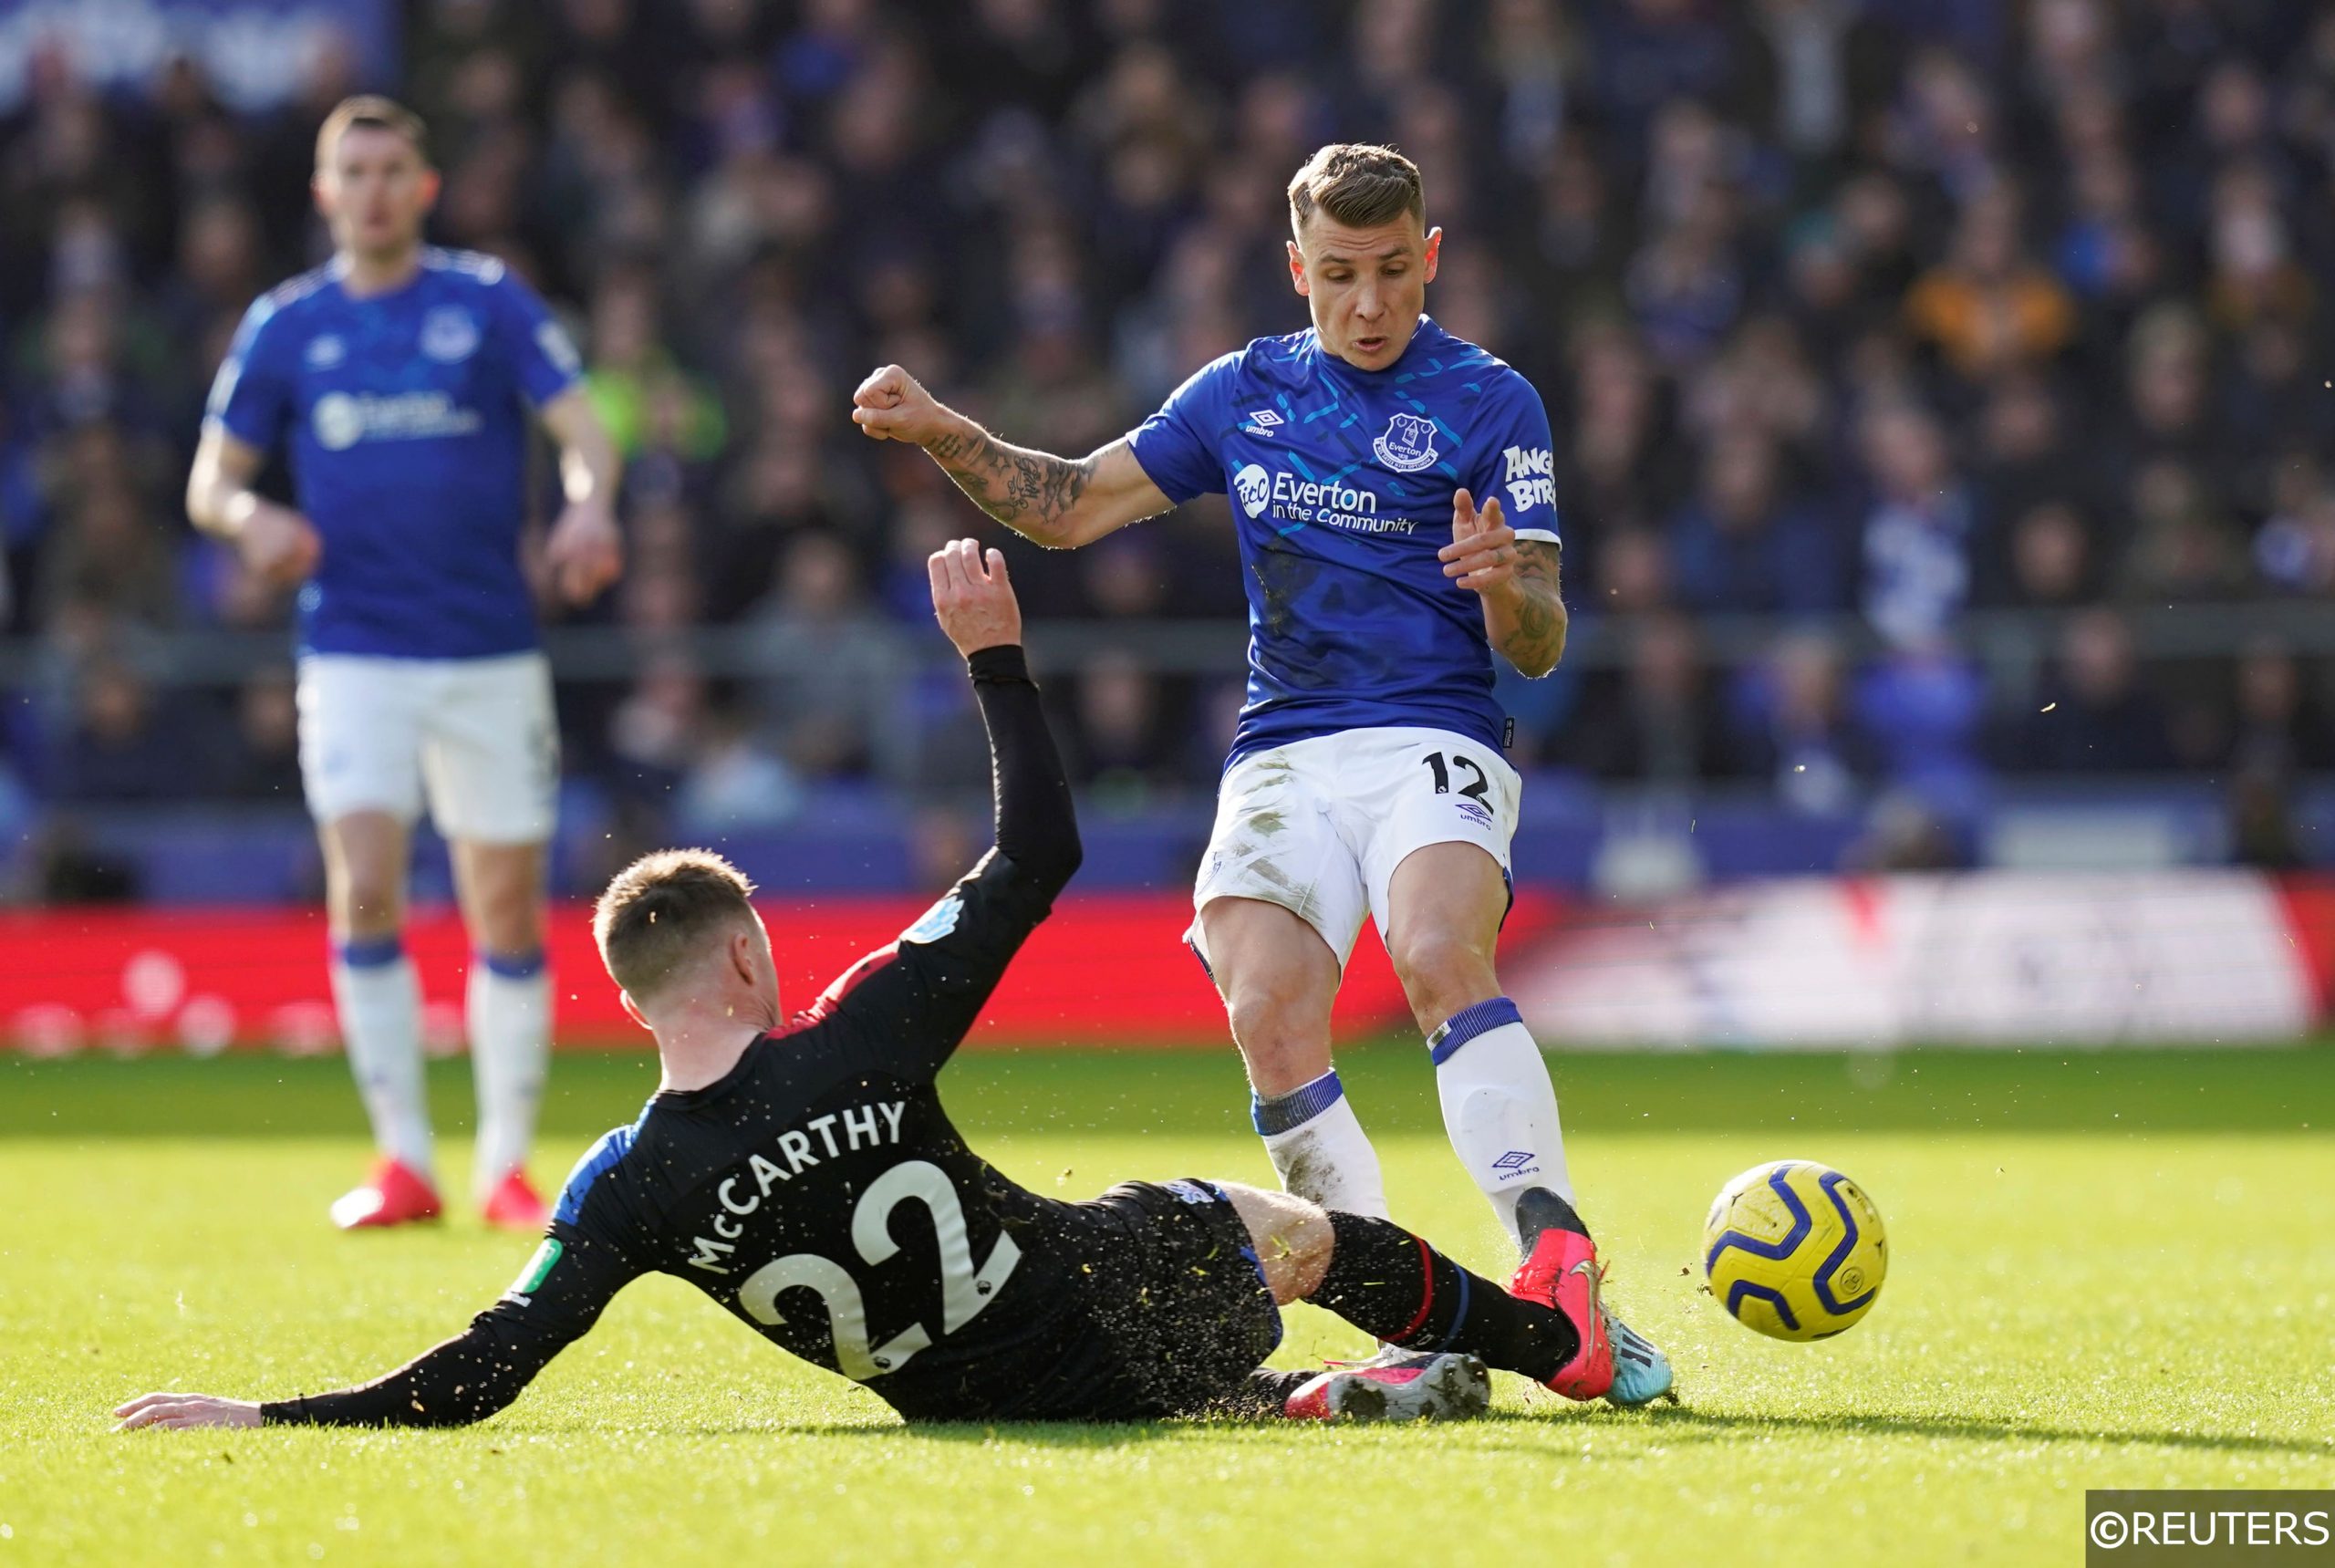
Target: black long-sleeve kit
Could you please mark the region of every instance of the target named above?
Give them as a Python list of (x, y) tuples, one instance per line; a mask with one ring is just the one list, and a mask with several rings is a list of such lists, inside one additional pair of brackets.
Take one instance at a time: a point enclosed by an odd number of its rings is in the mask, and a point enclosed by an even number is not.
[(1019, 647), (978, 651), (969, 664), (993, 750), (998, 846), (892, 944), (862, 959), (782, 1033), (757, 1039), (723, 1079), (698, 1090), (656, 1093), (634, 1125), (604, 1135), (574, 1170), (544, 1242), (517, 1282), (463, 1333), (373, 1384), (264, 1406), (267, 1422), (434, 1425), (477, 1421), (501, 1409), (636, 1276), (657, 1272), (688, 1280), (782, 1348), (867, 1385), (908, 1418), (1137, 1417), (1205, 1407), (1235, 1390), (1279, 1340), (1280, 1322), (1239, 1220), (1220, 1193), (1204, 1183), (1129, 1184), (1089, 1203), (1064, 1203), (1026, 1191), (970, 1152), (942, 1108), (933, 1080), (1081, 858), (1073, 802)]

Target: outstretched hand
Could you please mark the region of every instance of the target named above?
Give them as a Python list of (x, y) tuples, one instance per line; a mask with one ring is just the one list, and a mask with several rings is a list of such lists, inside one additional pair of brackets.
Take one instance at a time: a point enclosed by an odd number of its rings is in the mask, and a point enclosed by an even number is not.
[(113, 1412), (120, 1421), (117, 1432), (152, 1427), (172, 1429), (213, 1427), (248, 1428), (261, 1425), (261, 1408), (258, 1403), (196, 1394), (150, 1393), (127, 1402)]
[(1504, 523), (1500, 499), (1491, 497), (1479, 513), (1468, 490), (1463, 488), (1455, 492), (1451, 543), (1437, 551), (1447, 577), (1457, 579), (1459, 586), (1481, 595), (1504, 587), (1514, 580), (1520, 554), (1515, 531)]
[(985, 551), (971, 538), (950, 541), (929, 557), (928, 566), (936, 617), (942, 629), (960, 653), (967, 657), (983, 649), (1022, 642), (1021, 614), (1001, 552), (992, 547)]

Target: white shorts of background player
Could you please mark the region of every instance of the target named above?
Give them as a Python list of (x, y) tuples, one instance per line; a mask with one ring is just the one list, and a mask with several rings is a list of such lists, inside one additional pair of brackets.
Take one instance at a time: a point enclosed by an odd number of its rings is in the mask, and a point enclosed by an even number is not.
[[(1453, 732), (1417, 726), (1354, 730), (1259, 750), (1242, 756), (1224, 775), (1211, 839), (1194, 888), (1196, 912), (1220, 897), (1249, 898), (1287, 908), (1318, 931), (1344, 969), (1365, 914), (1375, 919), (1382, 939), (1388, 933), (1388, 888), (1396, 867), (1416, 849), (1446, 842), (1475, 843), (1492, 857), (1507, 877), (1520, 804), (1521, 778), (1494, 748)], [(1205, 964), (1210, 962), (1198, 919), (1186, 936)]]
[(301, 770), (308, 809), (319, 823), (364, 810), (383, 810), (410, 826), (426, 805), (441, 836), (485, 845), (546, 843), (555, 826), (559, 749), (549, 664), (543, 653), (529, 651), (480, 659), (427, 659), (333, 654), (310, 655), (299, 662), (297, 692)]

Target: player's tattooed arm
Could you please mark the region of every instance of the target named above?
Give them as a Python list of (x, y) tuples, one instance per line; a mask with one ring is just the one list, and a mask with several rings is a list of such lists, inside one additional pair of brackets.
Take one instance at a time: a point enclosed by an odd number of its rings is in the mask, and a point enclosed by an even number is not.
[(1534, 679), (1551, 672), (1562, 659), (1570, 621), (1561, 596), (1559, 546), (1541, 540), (1518, 540), (1513, 547), (1517, 551), (1512, 601), (1504, 618), (1491, 597), (1486, 599), (1488, 631), (1497, 639), (1497, 645), (1522, 674)]
[(938, 401), (915, 378), (898, 366), (886, 366), (872, 373), (854, 393), (853, 421), (872, 439), (898, 441), (920, 446), (986, 514), (1042, 545), (1063, 548), (1086, 544), (1120, 527), (1167, 510), (1172, 503), (1150, 480), (1124, 439), (1077, 460), (1016, 447), (997, 439), (971, 420)]
[(1075, 461), (1008, 445), (967, 420), (961, 429), (948, 431), (925, 445), (925, 450), (960, 489), (991, 517), (1041, 544), (1066, 544), (1072, 542), (1057, 536), (1093, 483), (1100, 454)]
[(1446, 576), (1481, 598), (1488, 639), (1529, 679), (1549, 674), (1562, 656), (1569, 619), (1561, 595), (1558, 546), (1549, 541), (1519, 538), (1503, 519), (1501, 503), (1493, 497), (1479, 512), (1468, 490), (1454, 493), (1453, 541), (1439, 551)]

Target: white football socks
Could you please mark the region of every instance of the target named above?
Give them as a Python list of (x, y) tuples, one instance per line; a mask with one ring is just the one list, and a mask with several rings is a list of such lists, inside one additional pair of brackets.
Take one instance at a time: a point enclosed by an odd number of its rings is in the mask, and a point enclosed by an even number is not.
[(551, 977), (543, 953), (517, 957), (481, 954), (475, 956), (467, 983), (466, 1010), (479, 1118), (474, 1167), (475, 1193), (483, 1200), (510, 1170), (525, 1163), (544, 1089), (552, 1008)]
[(1503, 1226), (1515, 1236), (1517, 1200), (1521, 1192), (1535, 1187), (1551, 1189), (1571, 1204), (1574, 1195), (1565, 1162), (1557, 1100), (1544, 1058), (1510, 999), (1496, 997), (1462, 1010), (1427, 1036), (1448, 1136), (1463, 1166), (1489, 1199)]
[(1252, 1118), (1285, 1190), (1331, 1210), (1382, 1219), (1389, 1217), (1379, 1161), (1359, 1123), (1334, 1069), (1289, 1093), (1270, 1098), (1252, 1096)]
[(426, 1180), (432, 1179), (432, 1146), (424, 1084), (420, 1031), (421, 999), (418, 977), (397, 935), (336, 943), (330, 971), (337, 1012), (349, 1064), (368, 1111), (377, 1148), (403, 1163)]

